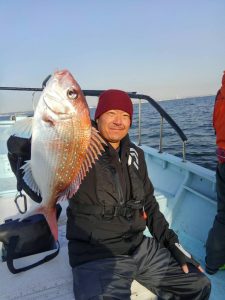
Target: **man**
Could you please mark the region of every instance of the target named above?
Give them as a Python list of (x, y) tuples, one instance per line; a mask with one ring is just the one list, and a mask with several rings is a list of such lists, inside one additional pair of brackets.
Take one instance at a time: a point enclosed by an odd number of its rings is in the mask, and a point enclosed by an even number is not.
[[(142, 150), (129, 141), (128, 131), (132, 123), (133, 108), (132, 103), (127, 93), (119, 90), (107, 90), (100, 95), (95, 115), (96, 125), (101, 135), (107, 143), (103, 154), (84, 179), (77, 193), (70, 199), (68, 210), (67, 237), (69, 241), (69, 257), (73, 272), (74, 286), (74, 292), (76, 300), (93, 299), (120, 299), (125, 300), (130, 299), (130, 290), (131, 282), (135, 279), (162, 299), (208, 299), (211, 287), (209, 281), (196, 261), (187, 253), (187, 256), (183, 253), (176, 234), (169, 227), (161, 212), (153, 194), (153, 187), (148, 177), (144, 154)], [(153, 238), (147, 238), (143, 234), (147, 224)]]
[(216, 173), (217, 204), (217, 214), (215, 218), (213, 226), (209, 232), (209, 233), (206, 245), (206, 272), (212, 275), (216, 273), (220, 269), (225, 269), (225, 70), (224, 72), (222, 82), (222, 86), (218, 92), (215, 101), (213, 116), (213, 125), (216, 133), (217, 155), (218, 161)]

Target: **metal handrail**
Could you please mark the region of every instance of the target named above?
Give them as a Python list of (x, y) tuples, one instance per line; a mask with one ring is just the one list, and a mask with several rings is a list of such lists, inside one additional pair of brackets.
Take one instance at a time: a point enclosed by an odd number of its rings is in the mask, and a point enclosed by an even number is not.
[(161, 115), (160, 124), (160, 134), (159, 149), (159, 153), (160, 153), (164, 152), (162, 150), (162, 146), (163, 132), (163, 120), (164, 120), (162, 116)]
[(138, 145), (141, 145), (141, 99), (139, 99), (139, 103), (138, 108), (139, 108), (138, 113), (139, 118), (138, 121)]
[[(182, 141), (183, 150), (182, 151), (183, 160), (185, 163), (186, 159), (186, 143), (188, 139), (182, 130), (176, 123), (168, 113), (160, 106), (158, 102), (149, 96), (148, 95), (138, 94), (135, 92), (128, 92), (128, 95), (133, 99), (139, 99), (139, 121), (138, 125), (139, 135), (138, 141), (140, 145), (140, 122), (141, 118), (140, 101), (142, 100), (146, 100), (157, 110), (161, 117), (160, 132), (160, 138), (159, 151), (161, 154), (162, 150), (162, 144), (163, 122), (164, 118), (167, 121), (180, 137)], [(105, 90), (83, 90), (85, 96), (99, 96)]]
[[(147, 95), (142, 94), (138, 94), (135, 92), (128, 92), (129, 97), (133, 99), (138, 99), (139, 101), (139, 108), (138, 137), (139, 135), (138, 142), (139, 146), (141, 143), (141, 100), (147, 100), (157, 111), (160, 115), (161, 116), (160, 133), (159, 151), (161, 154), (162, 150), (162, 140), (163, 126), (163, 122), (164, 118), (167, 121), (180, 137), (182, 141), (183, 147), (182, 153), (183, 155), (183, 161), (187, 160), (186, 159), (186, 146), (187, 138), (186, 136), (181, 129), (167, 112), (160, 106), (158, 102), (149, 96)], [(38, 88), (16, 87), (0, 87), (0, 90), (23, 91), (31, 91), (35, 92), (39, 91), (39, 92), (43, 91), (44, 88), (48, 79), (49, 79), (49, 76), (43, 81), (42, 88)], [(105, 90), (83, 90), (84, 95), (87, 96), (94, 96), (98, 97)]]

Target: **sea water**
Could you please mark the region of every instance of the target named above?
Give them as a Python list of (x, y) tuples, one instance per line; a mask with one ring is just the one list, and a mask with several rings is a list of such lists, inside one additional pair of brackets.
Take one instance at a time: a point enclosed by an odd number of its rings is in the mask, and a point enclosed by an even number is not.
[[(186, 151), (186, 159), (192, 162), (215, 171), (217, 161), (215, 152), (216, 148), (215, 141), (215, 134), (212, 122), (215, 97), (213, 96), (206, 96), (208, 97), (203, 97), (166, 101), (159, 102), (160, 104), (169, 115), (174, 119), (177, 124), (183, 131), (187, 138)], [(153, 147), (159, 147), (160, 115), (147, 103), (143, 105), (142, 112), (142, 120), (144, 125), (142, 132), (143, 133), (142, 144), (146, 143)], [(182, 142), (180, 138), (173, 128), (166, 122), (164, 122), (163, 137), (163, 150), (177, 156), (182, 156)], [(134, 134), (135, 130), (131, 132)]]

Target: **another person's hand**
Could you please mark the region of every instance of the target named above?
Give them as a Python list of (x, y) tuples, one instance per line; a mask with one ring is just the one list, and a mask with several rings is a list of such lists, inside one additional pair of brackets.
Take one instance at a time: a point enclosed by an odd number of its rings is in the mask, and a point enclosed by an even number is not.
[(180, 244), (176, 243), (174, 244), (169, 246), (169, 249), (174, 258), (175, 258), (181, 267), (184, 273), (189, 273), (189, 269), (187, 263), (194, 265), (200, 272), (204, 272), (204, 271), (200, 265), (192, 256), (192, 255), (187, 252)]

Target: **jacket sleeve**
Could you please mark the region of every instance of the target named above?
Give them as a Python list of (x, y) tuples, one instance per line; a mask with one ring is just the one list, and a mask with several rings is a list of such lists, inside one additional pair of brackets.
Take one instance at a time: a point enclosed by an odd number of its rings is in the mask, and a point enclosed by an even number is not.
[(168, 247), (173, 244), (178, 243), (179, 243), (178, 238), (174, 231), (173, 230), (169, 228), (169, 225), (164, 216), (160, 211), (159, 209), (159, 205), (154, 196), (154, 189), (152, 184), (148, 176), (147, 168), (145, 160), (143, 154), (143, 159), (141, 159), (141, 167), (140, 169), (142, 173), (144, 186), (145, 195), (145, 199), (144, 208), (147, 215), (147, 226), (150, 232), (155, 239), (162, 245), (166, 247)]
[(219, 89), (215, 98), (214, 106), (213, 111), (213, 125), (215, 132), (216, 135), (216, 122), (217, 108), (217, 104), (218, 104), (217, 100), (220, 96), (220, 91)]

